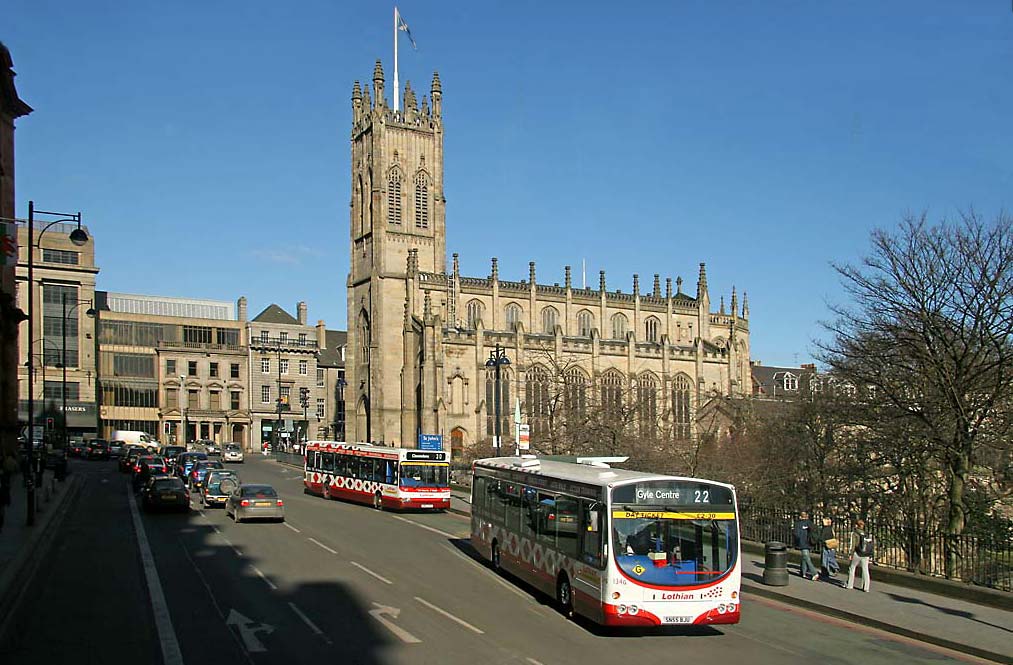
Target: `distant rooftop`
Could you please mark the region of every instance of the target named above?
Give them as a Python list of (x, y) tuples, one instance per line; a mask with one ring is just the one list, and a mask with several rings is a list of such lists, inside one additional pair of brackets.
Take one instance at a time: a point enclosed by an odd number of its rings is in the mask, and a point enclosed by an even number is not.
[(236, 321), (235, 303), (226, 301), (119, 293), (107, 292), (105, 296), (105, 306), (109, 311), (134, 314), (225, 320)]

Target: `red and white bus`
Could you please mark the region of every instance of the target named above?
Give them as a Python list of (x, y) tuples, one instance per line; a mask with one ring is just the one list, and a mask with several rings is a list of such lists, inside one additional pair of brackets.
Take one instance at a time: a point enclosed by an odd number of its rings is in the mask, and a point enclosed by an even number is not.
[(496, 570), (506, 570), (555, 597), (566, 616), (577, 613), (608, 626), (636, 626), (734, 624), (740, 620), (741, 561), (735, 488), (731, 485), (702, 479), (666, 476), (615, 469), (596, 459), (562, 461), (525, 456), (484, 459), (473, 464), (471, 542)]
[(376, 508), (444, 510), (450, 508), (449, 465), (446, 452), (408, 449), (327, 441), (311, 441), (306, 444), (304, 459), (304, 485), (309, 492), (320, 495), (327, 499), (336, 498), (371, 504)]

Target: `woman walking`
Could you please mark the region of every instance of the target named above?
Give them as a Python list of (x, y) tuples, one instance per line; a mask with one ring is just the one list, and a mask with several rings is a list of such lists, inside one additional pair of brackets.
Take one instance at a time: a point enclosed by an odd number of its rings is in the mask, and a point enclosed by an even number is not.
[(845, 588), (852, 589), (854, 585), (856, 568), (860, 565), (862, 570), (863, 592), (870, 592), (870, 579), (869, 564), (874, 552), (873, 536), (865, 531), (865, 521), (859, 518), (855, 524), (855, 528), (851, 534), (850, 545), (852, 553), (849, 570), (848, 581)]
[(826, 581), (830, 581), (839, 571), (839, 565), (836, 558), (836, 549), (839, 544), (833, 528), (833, 520), (829, 517), (824, 517), (822, 521), (822, 526), (820, 530), (819, 538), (822, 545), (821, 562), (821, 577)]

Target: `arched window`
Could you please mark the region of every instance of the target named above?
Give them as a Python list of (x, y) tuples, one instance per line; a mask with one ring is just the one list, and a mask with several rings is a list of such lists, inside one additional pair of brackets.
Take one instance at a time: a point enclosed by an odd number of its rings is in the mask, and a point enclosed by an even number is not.
[(612, 339), (625, 340), (628, 329), (628, 319), (623, 313), (617, 313), (611, 318), (612, 326)]
[(689, 440), (691, 433), (691, 393), (692, 383), (689, 377), (684, 374), (680, 374), (674, 379), (672, 387), (672, 402), (673, 430), (676, 440)]
[(784, 390), (789, 391), (798, 391), (798, 377), (786, 371), (783, 376), (782, 386)]
[(590, 337), (594, 326), (594, 319), (592, 313), (587, 310), (582, 310), (577, 315), (577, 335), (585, 337)]
[(521, 321), (522, 313), (520, 306), (515, 303), (509, 303), (505, 309), (505, 318), (507, 330), (513, 331), (516, 329), (517, 325)]
[(359, 320), (359, 356), (358, 360), (360, 364), (367, 364), (369, 361), (370, 338), (371, 334), (368, 314), (364, 310), (360, 313)]
[(428, 178), (424, 172), (420, 172), (416, 175), (415, 182), (415, 227), (421, 229), (427, 229), (429, 226), (429, 207)]
[(654, 317), (648, 317), (645, 322), (645, 341), (653, 343), (657, 343), (659, 339), (659, 329), (660, 323), (658, 319)]
[(367, 194), (361, 174), (358, 177), (358, 187), (360, 199), (359, 204), (360, 208), (359, 212), (360, 216), (360, 235), (365, 235), (368, 229), (366, 213)]
[[(509, 368), (499, 367), (500, 381), (499, 404), (501, 447), (506, 448), (506, 442), (513, 439), (513, 431), (512, 426), (513, 412), (510, 406), (512, 402), (510, 394), (511, 377)], [(486, 369), (486, 414), (487, 434), (491, 440), (495, 434), (496, 410), (496, 367)]]
[(535, 441), (544, 441), (551, 433), (550, 391), (551, 387), (549, 372), (542, 366), (536, 365), (529, 368), (526, 373), (526, 393), (525, 397), (527, 416), (531, 429), (531, 435)]
[(478, 327), (478, 322), (482, 320), (483, 316), (483, 306), (481, 301), (475, 300), (467, 302), (467, 327), (470, 329), (474, 329)]
[(602, 375), (601, 382), (601, 406), (604, 411), (608, 413), (616, 414), (621, 412), (623, 404), (623, 390), (624, 380), (622, 374), (616, 370), (612, 369), (607, 371)]
[(402, 224), (402, 177), (399, 168), (394, 168), (389, 172), (387, 187), (388, 199), (387, 220), (389, 224), (399, 226)]
[(575, 425), (586, 416), (588, 377), (580, 368), (573, 367), (566, 371), (564, 378), (564, 395), (569, 423)]
[(658, 381), (654, 375), (649, 373), (643, 373), (637, 379), (637, 402), (640, 431), (641, 436), (646, 439), (653, 439), (657, 437), (658, 431), (657, 404)]
[(542, 332), (546, 334), (554, 334), (558, 318), (558, 312), (554, 307), (548, 306), (542, 310)]

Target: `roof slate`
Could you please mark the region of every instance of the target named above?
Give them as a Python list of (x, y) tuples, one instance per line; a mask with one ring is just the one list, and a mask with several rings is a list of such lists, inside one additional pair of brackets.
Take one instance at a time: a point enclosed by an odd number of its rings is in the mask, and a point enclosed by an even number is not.
[(263, 323), (280, 324), (299, 325), (298, 320), (292, 316), (278, 305), (273, 303), (251, 320), (254, 322)]

